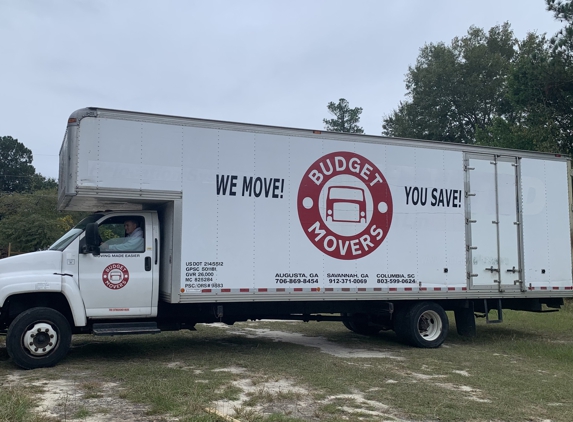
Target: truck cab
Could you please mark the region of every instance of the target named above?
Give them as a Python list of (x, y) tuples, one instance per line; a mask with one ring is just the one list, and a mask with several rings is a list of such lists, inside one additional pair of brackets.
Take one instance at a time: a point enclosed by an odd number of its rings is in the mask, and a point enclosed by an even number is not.
[[(159, 291), (159, 225), (157, 211), (95, 213), (88, 216), (54, 243), (48, 250), (7, 258), (0, 261), (0, 331), (7, 332), (7, 350), (18, 365), (29, 368), (47, 366), (57, 361), (68, 352), (72, 333), (90, 332), (98, 322), (152, 318), (157, 316)], [(124, 231), (125, 222), (132, 222), (137, 226), (140, 237), (133, 243)]]

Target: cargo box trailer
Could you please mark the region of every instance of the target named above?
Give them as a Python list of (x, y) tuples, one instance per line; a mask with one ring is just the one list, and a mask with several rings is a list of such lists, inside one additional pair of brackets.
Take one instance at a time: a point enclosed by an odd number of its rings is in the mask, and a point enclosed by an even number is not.
[(71, 114), (60, 152), (58, 209), (94, 212), (46, 250), (0, 260), (0, 330), (6, 333), (7, 351), (17, 365), (27, 369), (54, 365), (68, 353), (72, 334), (116, 335), (192, 329), (196, 323), (227, 322), (264, 319), (337, 320), (354, 332), (369, 335), (392, 329), (404, 341), (417, 347), (439, 347), (450, 329), (446, 310), (454, 311), (458, 333), (474, 336), (476, 313), (495, 323), (502, 320), (503, 308), (539, 312), (558, 308), (572, 295), (570, 159), (558, 155), (447, 143), (255, 125), (85, 107)]

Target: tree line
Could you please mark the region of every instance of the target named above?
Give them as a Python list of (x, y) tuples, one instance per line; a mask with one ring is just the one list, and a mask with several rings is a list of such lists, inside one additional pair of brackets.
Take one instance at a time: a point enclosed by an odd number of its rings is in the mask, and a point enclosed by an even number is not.
[(57, 211), (57, 184), (54, 178), (46, 178), (37, 172), (32, 164), (33, 156), (32, 151), (23, 144), (10, 136), (0, 136), (0, 255), (6, 255), (9, 245), (12, 252), (27, 252), (45, 249), (77, 223), (82, 214), (78, 213), (63, 214)]
[[(421, 48), (415, 64), (409, 67), (406, 77), (406, 98), (389, 114), (383, 117), (382, 134), (386, 136), (401, 137), (571, 154), (573, 150), (573, 1), (546, 0), (547, 9), (565, 26), (550, 38), (531, 32), (521, 41), (516, 38), (508, 22), (486, 30), (472, 26), (464, 36), (456, 37), (448, 44), (443, 42), (426, 44)], [(362, 108), (351, 109), (344, 98), (337, 105), (329, 102), (328, 109), (336, 118), (324, 121), (326, 130), (363, 133), (358, 124)]]

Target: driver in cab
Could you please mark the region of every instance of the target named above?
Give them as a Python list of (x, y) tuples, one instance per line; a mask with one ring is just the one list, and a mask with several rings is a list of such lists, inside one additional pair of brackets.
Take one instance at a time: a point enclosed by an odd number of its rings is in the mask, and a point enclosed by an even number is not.
[(144, 242), (143, 231), (139, 226), (139, 222), (129, 219), (124, 221), (125, 237), (123, 238), (112, 238), (101, 244), (100, 249), (102, 252), (109, 251), (144, 251)]

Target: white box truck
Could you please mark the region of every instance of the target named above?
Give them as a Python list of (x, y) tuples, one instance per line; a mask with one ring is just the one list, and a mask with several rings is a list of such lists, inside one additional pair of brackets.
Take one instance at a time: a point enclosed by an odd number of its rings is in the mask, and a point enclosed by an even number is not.
[(392, 329), (404, 341), (418, 347), (438, 347), (445, 341), (449, 326), (446, 310), (454, 311), (458, 333), (475, 335), (475, 313), (499, 323), (503, 308), (538, 312), (558, 308), (573, 295), (571, 244), (571, 187), (570, 160), (558, 155), (446, 143), (253, 125), (86, 107), (71, 114), (60, 153), (59, 209), (94, 212), (46, 250), (0, 260), (0, 330), (6, 334), (7, 353), (23, 369), (54, 365), (68, 353), (72, 334), (121, 335), (193, 328), (196, 323), (222, 322), (231, 323), (252, 319), (338, 320), (355, 333), (370, 334)]

